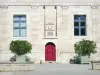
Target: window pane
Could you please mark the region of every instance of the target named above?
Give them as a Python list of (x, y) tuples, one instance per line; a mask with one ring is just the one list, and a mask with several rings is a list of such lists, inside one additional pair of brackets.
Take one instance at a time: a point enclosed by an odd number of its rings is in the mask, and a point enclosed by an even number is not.
[(86, 29), (85, 28), (81, 28), (81, 35), (86, 35)]
[(79, 28), (74, 28), (74, 35), (79, 35)]
[(79, 26), (79, 22), (74, 22), (74, 26)]
[(26, 21), (26, 18), (20, 18), (21, 21)]
[(22, 21), (26, 21), (26, 16), (24, 15), (22, 15), (20, 19)]
[(14, 27), (19, 27), (19, 23), (17, 21), (15, 24), (14, 22)]
[(14, 36), (26, 36), (26, 28), (25, 30), (26, 26), (26, 15), (14, 15), (13, 18), (14, 22), (13, 20), (14, 24)]
[(21, 29), (21, 36), (26, 36), (26, 29)]
[(26, 27), (26, 23), (24, 22), (22, 23), (20, 23), (20, 27)]
[(14, 29), (14, 36), (19, 36), (19, 29)]
[(80, 20), (86, 20), (86, 16), (84, 15), (80, 15)]
[(79, 20), (79, 16), (78, 15), (74, 15), (74, 20)]
[(19, 17), (17, 16), (13, 16), (14, 18), (13, 19), (14, 21), (18, 21), (19, 19)]
[(86, 25), (85, 22), (81, 22), (81, 26), (85, 26)]

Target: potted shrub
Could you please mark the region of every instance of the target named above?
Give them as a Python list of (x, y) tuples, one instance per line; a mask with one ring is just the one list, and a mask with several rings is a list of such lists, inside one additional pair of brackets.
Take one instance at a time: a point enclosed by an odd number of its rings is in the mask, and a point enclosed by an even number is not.
[[(27, 58), (26, 54), (31, 52), (32, 46), (28, 41), (22, 40), (17, 40), (15, 41), (11, 41), (10, 46), (10, 48), (11, 52), (15, 54), (16, 58), (15, 57), (16, 62), (26, 62), (26, 56)], [(14, 58), (13, 57), (13, 59), (14, 59)]]
[(79, 55), (78, 56), (82, 57), (81, 58), (81, 63), (89, 63), (89, 58), (91, 53), (96, 53), (96, 43), (94, 41), (88, 40), (84, 40), (83, 38), (83, 40), (75, 43), (74, 45), (75, 53)]

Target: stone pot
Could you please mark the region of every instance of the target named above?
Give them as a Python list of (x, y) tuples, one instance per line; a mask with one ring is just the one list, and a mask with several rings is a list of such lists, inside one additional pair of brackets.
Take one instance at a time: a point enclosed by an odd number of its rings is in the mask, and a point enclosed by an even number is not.
[(89, 58), (91, 58), (87, 55), (85, 56), (81, 56), (81, 64), (89, 64)]
[(16, 61), (18, 63), (25, 63), (26, 61), (26, 55), (19, 55), (21, 56), (17, 56)]

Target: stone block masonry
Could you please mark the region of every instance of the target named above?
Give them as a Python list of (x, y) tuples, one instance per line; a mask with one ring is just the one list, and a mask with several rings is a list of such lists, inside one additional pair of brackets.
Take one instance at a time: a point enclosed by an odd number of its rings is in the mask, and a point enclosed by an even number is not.
[(0, 72), (11, 71), (33, 71), (34, 70), (34, 66), (32, 65), (35, 63), (0, 63)]

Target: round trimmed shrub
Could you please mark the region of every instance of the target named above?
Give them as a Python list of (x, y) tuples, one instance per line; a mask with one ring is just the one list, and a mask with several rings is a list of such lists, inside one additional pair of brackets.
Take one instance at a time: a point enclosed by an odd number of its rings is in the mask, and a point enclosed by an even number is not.
[(14, 54), (19, 56), (22, 55), (26, 54), (31, 52), (32, 46), (28, 41), (22, 40), (17, 40), (15, 41), (11, 41), (10, 45), (10, 49), (13, 54), (14, 52)]
[(89, 57), (91, 53), (96, 53), (97, 51), (96, 50), (97, 46), (96, 48), (96, 43), (94, 41), (88, 40), (84, 40), (84, 39), (80, 41), (75, 43), (74, 45), (75, 53), (76, 53), (80, 56), (81, 55), (82, 56), (89, 55)]

